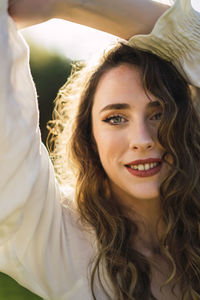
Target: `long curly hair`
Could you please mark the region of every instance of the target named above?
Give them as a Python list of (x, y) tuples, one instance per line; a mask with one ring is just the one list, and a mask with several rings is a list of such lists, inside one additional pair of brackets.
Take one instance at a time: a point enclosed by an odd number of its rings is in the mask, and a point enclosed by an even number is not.
[[(175, 281), (172, 287), (172, 292), (177, 282), (181, 287), (182, 299), (200, 299), (200, 123), (198, 115), (194, 107), (189, 86), (172, 64), (146, 51), (134, 48), (125, 43), (120, 43), (106, 52), (96, 64), (82, 67), (80, 65), (67, 82), (60, 90), (56, 99), (53, 120), (49, 122), (50, 134), (49, 140), (51, 155), (59, 182), (63, 185), (70, 184), (75, 188), (75, 201), (82, 221), (91, 226), (95, 232), (98, 246), (98, 252), (91, 271), (91, 288), (94, 300), (96, 299), (94, 285), (95, 279), (99, 281), (109, 299), (123, 300), (144, 299), (142, 300), (157, 299), (152, 295), (151, 284), (152, 273), (149, 259), (134, 249), (134, 237), (139, 231), (136, 223), (123, 214), (112, 193), (107, 175), (102, 167), (92, 133), (91, 114), (96, 87), (102, 75), (109, 70), (124, 63), (138, 67), (141, 71), (144, 89), (154, 95), (159, 101), (162, 107), (163, 113), (158, 132), (158, 140), (165, 150), (162, 160), (168, 164), (170, 171), (160, 186), (160, 198), (162, 210), (162, 217), (166, 225), (166, 230), (160, 241), (160, 251), (168, 260), (171, 265), (171, 270), (167, 280), (163, 283), (163, 287)], [(106, 286), (100, 267), (102, 262), (111, 286), (112, 297)], [(171, 165), (166, 158), (169, 154), (172, 159)]]

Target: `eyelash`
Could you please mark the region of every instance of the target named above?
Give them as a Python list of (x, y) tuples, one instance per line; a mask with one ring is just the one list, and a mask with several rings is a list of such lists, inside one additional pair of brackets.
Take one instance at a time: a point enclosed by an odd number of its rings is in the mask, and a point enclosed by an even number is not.
[[(104, 119), (103, 121), (110, 124), (111, 125), (116, 126), (114, 125), (119, 125), (119, 124), (127, 122), (127, 121), (122, 115), (118, 114), (114, 115), (112, 115)], [(120, 120), (124, 119), (125, 120), (120, 122), (119, 120), (117, 123), (115, 123), (111, 121), (116, 120), (116, 118), (120, 118)]]
[(159, 113), (155, 113), (153, 116), (153, 117), (151, 117), (151, 121), (152, 119), (154, 117), (159, 115), (159, 119), (155, 119), (155, 121), (160, 121), (162, 117), (162, 112), (157, 112)]
[[(111, 125), (116, 126), (114, 125), (119, 125), (127, 122), (127, 118), (126, 120), (122, 115), (118, 114), (114, 115), (112, 115), (104, 119), (103, 122), (109, 123)], [(151, 117), (151, 120), (156, 121), (160, 121), (162, 116), (162, 112), (159, 112), (155, 114)], [(116, 118), (120, 118), (121, 121), (119, 121), (115, 123), (112, 121), (117, 119)], [(155, 116), (159, 116), (159, 118), (153, 119)], [(123, 122), (122, 120), (123, 118)]]

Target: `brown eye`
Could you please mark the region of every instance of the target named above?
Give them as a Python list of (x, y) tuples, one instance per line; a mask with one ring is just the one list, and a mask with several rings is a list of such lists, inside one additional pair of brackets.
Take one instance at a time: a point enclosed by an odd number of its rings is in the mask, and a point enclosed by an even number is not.
[(115, 115), (113, 116), (108, 117), (104, 120), (103, 120), (104, 122), (109, 123), (112, 125), (119, 125), (124, 123), (128, 121), (122, 116), (120, 115)]
[(161, 112), (154, 114), (151, 118), (151, 120), (155, 120), (158, 121), (156, 120), (161, 120), (162, 116), (162, 112)]

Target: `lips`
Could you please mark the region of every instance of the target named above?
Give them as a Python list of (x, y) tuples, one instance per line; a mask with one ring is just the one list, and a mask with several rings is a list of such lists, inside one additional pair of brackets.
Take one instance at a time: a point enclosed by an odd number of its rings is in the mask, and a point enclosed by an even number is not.
[(125, 165), (126, 168), (129, 173), (135, 176), (140, 177), (146, 177), (153, 176), (160, 172), (160, 171), (162, 167), (162, 163), (160, 158), (147, 158), (149, 159), (140, 160), (136, 160)]
[(159, 158), (150, 158), (146, 159), (142, 159), (133, 161), (125, 165), (127, 166), (132, 165), (136, 165), (150, 163), (157, 162), (161, 162), (161, 159)]

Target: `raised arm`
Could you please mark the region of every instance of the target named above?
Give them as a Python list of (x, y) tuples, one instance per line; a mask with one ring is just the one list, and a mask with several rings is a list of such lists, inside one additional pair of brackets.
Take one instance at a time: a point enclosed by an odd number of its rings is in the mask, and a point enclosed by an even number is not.
[[(83, 234), (75, 224), (76, 213), (72, 214), (69, 205), (60, 204), (61, 195), (47, 151), (41, 141), (39, 126), (39, 116), (37, 102), (37, 96), (28, 65), (29, 59), (27, 46), (11, 19), (7, 14), (7, 0), (0, 0), (0, 64), (1, 68), (0, 77), (0, 199), (0, 272), (6, 273), (24, 286), (45, 299), (54, 299), (58, 300), (65, 299), (87, 299), (87, 283), (84, 278), (87, 273), (87, 261), (85, 249), (89, 250), (90, 245), (87, 240), (83, 238)], [(69, 200), (72, 196), (66, 195), (65, 199)]]
[(85, 25), (116, 35), (122, 38), (127, 39), (136, 34), (146, 34), (150, 32), (157, 20), (165, 11), (169, 6), (150, 0), (72, 0), (48, 0), (44, 1), (38, 0), (9, 0), (9, 11), (11, 15), (20, 25), (22, 27), (45, 21), (51, 18), (59, 18)]

